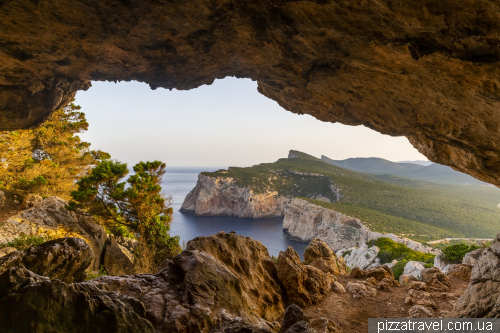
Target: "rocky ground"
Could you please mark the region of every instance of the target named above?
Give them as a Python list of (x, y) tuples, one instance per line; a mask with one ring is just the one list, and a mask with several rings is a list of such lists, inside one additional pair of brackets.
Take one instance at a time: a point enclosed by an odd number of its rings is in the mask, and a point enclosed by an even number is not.
[(23, 209), (19, 199), (15, 198), (10, 192), (0, 191), (0, 223), (6, 220), (15, 215)]

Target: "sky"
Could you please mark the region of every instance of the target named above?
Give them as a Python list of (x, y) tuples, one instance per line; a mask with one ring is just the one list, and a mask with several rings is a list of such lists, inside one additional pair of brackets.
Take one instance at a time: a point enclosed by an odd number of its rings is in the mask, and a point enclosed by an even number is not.
[(351, 126), (322, 122), (308, 115), (297, 115), (285, 110), (272, 100), (258, 93), (256, 81), (229, 77), (222, 80), (217, 80), (210, 86), (205, 85), (188, 91), (159, 89), (152, 91), (147, 84), (136, 82), (93, 82), (90, 90), (77, 92), (75, 103), (81, 106), (89, 123), (89, 130), (80, 136), (83, 140), (92, 143), (91, 148), (106, 151), (114, 158), (132, 165), (140, 161), (160, 160), (172, 167), (208, 167), (249, 166), (265, 162), (274, 162), (279, 158), (286, 157), (291, 149), (305, 152), (317, 157), (324, 155), (337, 160), (355, 157), (381, 157), (392, 161), (413, 160), (427, 160), (403, 137), (392, 137), (381, 134), (362, 126)]

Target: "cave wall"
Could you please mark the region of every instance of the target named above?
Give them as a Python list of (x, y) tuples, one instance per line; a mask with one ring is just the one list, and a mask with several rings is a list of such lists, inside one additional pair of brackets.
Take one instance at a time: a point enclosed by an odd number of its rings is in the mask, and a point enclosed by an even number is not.
[(319, 0), (313, 1), (267, 0), (0, 0), (0, 130), (27, 128), (38, 124), (54, 110), (68, 103), (77, 91), (89, 89), (91, 80), (111, 81), (134, 80), (148, 83), (153, 88), (190, 89), (230, 76), (250, 78), (258, 81), (259, 92), (272, 99), (291, 112), (311, 115), (322, 121), (365, 126), (391, 136), (406, 136), (415, 147), (432, 161), (447, 165), (487, 182), (500, 186), (500, 39), (500, 4), (493, 0), (357, 0)]

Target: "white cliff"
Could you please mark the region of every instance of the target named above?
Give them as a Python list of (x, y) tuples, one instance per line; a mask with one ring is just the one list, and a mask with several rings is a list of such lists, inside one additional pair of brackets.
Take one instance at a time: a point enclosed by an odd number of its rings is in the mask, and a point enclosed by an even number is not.
[(313, 204), (301, 199), (295, 199), (286, 207), (283, 225), (283, 231), (290, 237), (299, 240), (308, 242), (315, 238), (319, 238), (325, 242), (335, 251), (356, 247), (360, 247), (367, 242), (382, 237), (390, 238), (396, 242), (404, 244), (409, 248), (419, 252), (438, 254), (440, 250), (425, 246), (418, 242), (392, 234), (388, 234), (370, 231), (360, 220), (326, 208)]
[(281, 196), (275, 191), (271, 191), (264, 193), (256, 193), (248, 188), (235, 185), (233, 178), (219, 178), (210, 177), (200, 174), (196, 186), (186, 197), (180, 211), (192, 213), (198, 215), (225, 216), (233, 216), (243, 218), (264, 218), (279, 217), (283, 216), (286, 206), (291, 200), (291, 198)]

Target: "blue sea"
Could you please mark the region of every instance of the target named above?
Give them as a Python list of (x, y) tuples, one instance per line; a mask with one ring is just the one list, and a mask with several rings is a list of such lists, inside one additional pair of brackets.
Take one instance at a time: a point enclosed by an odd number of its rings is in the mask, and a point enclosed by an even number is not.
[(199, 236), (208, 236), (221, 231), (229, 232), (234, 230), (238, 235), (249, 236), (265, 245), (268, 249), (270, 255), (278, 256), (280, 251), (284, 251), (288, 246), (292, 246), (303, 259), (303, 253), (307, 243), (286, 239), (282, 230), (282, 224), (283, 218), (260, 219), (258, 220), (242, 218), (228, 217), (197, 216), (179, 211), (186, 195), (195, 187), (198, 178), (198, 174), (203, 171), (214, 171), (219, 168), (181, 168), (167, 167), (162, 184), (163, 192), (173, 196), (173, 205), (174, 213), (170, 231), (171, 235), (176, 235), (180, 236), (181, 244)]

